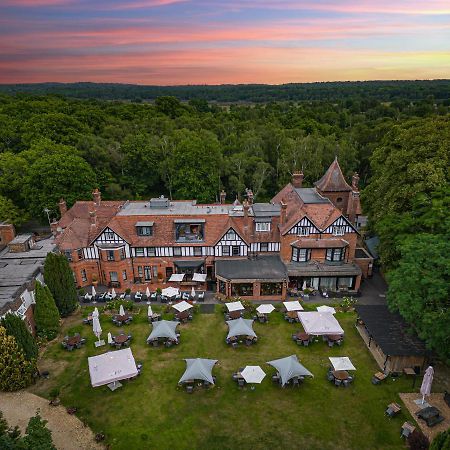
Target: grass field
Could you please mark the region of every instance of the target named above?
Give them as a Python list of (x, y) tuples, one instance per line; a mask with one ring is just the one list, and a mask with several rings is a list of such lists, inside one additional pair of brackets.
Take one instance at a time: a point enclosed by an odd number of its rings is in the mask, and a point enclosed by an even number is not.
[[(79, 332), (88, 339), (85, 348), (69, 353), (61, 347), (60, 340), (47, 348), (40, 362), (40, 368), (50, 370), (52, 376), (47, 380), (41, 380), (31, 389), (37, 394), (48, 396), (50, 389), (56, 386), (61, 389), (61, 400), (65, 406), (77, 406), (77, 415), (96, 432), (104, 432), (112, 449), (267, 449), (271, 448), (334, 449), (399, 449), (405, 447), (399, 436), (402, 422), (411, 418), (404, 412), (394, 419), (385, 418), (384, 411), (388, 403), (400, 400), (397, 393), (411, 391), (411, 380), (402, 378), (396, 380), (388, 379), (384, 385), (373, 386), (370, 380), (377, 367), (354, 327), (355, 317), (354, 313), (339, 313), (335, 315), (346, 332), (344, 346), (331, 348), (321, 341), (307, 347), (299, 347), (291, 339), (291, 334), (301, 326), (285, 322), (279, 312), (272, 312), (269, 323), (253, 325), (260, 341), (254, 346), (231, 349), (225, 343), (226, 327), (220, 305), (216, 306), (216, 314), (195, 314), (193, 322), (179, 327), (181, 334), (181, 344), (170, 349), (149, 347), (145, 342), (150, 330), (146, 315), (146, 306), (142, 305), (132, 324), (123, 328), (134, 335), (131, 347), (136, 360), (144, 363), (142, 375), (112, 393), (107, 387), (94, 388), (90, 386), (87, 357), (104, 352), (106, 348), (95, 349), (91, 326), (81, 325), (81, 312), (66, 320), (61, 334)], [(207, 390), (199, 390), (190, 395), (176, 385), (185, 368), (183, 358), (204, 357), (220, 360), (213, 372), (217, 377), (217, 387)], [(297, 389), (282, 389), (272, 384), (271, 377), (275, 370), (264, 362), (296, 353), (301, 361), (316, 377), (308, 379)], [(326, 380), (326, 370), (329, 365), (328, 356), (349, 356), (357, 368), (355, 382), (347, 389), (335, 387)], [(246, 364), (261, 365), (267, 374), (266, 380), (254, 390), (238, 388), (230, 374)], [(108, 331), (117, 332), (109, 317), (102, 314), (101, 319), (104, 338)]]

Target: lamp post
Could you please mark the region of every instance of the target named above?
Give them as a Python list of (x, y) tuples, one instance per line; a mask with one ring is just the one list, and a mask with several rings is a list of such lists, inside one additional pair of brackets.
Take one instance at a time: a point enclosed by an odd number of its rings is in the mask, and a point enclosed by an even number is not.
[(43, 210), (47, 215), (49, 225), (51, 228), (51, 223), (49, 214), (50, 212), (51, 211), (47, 208), (44, 208)]

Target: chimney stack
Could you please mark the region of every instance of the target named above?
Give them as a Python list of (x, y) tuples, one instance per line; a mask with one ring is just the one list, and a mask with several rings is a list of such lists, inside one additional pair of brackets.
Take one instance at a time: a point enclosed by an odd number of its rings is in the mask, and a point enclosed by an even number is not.
[(90, 222), (91, 226), (95, 226), (96, 224), (96, 211), (94, 210), (89, 212)]
[(359, 190), (358, 183), (359, 185), (359, 180), (360, 178), (357, 172), (355, 172), (352, 178), (352, 188), (354, 191), (358, 191)]
[(101, 201), (101, 194), (98, 188), (96, 188), (92, 193), (94, 205), (97, 206), (99, 206)]
[(53, 235), (55, 237), (57, 236), (58, 232), (59, 221), (55, 221), (57, 220), (55, 219), (54, 218), (50, 225), (50, 228)]
[(2, 244), (7, 244), (15, 238), (16, 234), (15, 228), (13, 224), (11, 224), (4, 222), (0, 222), (0, 242), (2, 242)]
[(287, 219), (287, 204), (286, 204), (283, 199), (281, 202), (281, 211), (280, 220), (280, 224), (283, 225), (286, 223)]
[(220, 193), (220, 204), (225, 204), (226, 194), (226, 192), (222, 189)]
[(301, 188), (304, 176), (303, 172), (301, 170), (300, 172), (296, 171), (295, 171), (292, 176), (292, 184), (294, 187), (295, 188)]
[(66, 202), (62, 197), (59, 202), (59, 206), (60, 216), (63, 217), (63, 216), (67, 211), (67, 206)]
[(247, 189), (246, 191), (247, 195), (247, 198), (250, 205), (254, 204), (253, 203), (254, 197), (254, 195), (251, 189)]

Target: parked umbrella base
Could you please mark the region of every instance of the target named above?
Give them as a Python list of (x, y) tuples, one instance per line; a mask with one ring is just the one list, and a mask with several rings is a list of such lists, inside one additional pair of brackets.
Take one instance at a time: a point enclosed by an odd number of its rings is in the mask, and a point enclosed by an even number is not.
[(122, 386), (122, 384), (118, 381), (114, 382), (113, 382), (107, 385), (110, 390), (113, 391), (114, 391)]
[(95, 347), (105, 346), (103, 345), (105, 345), (105, 341), (104, 340), (100, 340), (95, 342)]
[(421, 398), (414, 400), (414, 403), (422, 409), (432, 406), (426, 401), (422, 401), (424, 400)]

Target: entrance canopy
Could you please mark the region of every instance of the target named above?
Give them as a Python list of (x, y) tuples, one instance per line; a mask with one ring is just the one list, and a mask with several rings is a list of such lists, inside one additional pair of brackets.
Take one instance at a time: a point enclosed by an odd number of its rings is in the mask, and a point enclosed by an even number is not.
[(300, 321), (306, 333), (313, 335), (343, 335), (344, 331), (341, 327), (339, 323), (331, 313), (309, 312), (299, 312), (298, 315)]
[(288, 381), (294, 377), (299, 376), (309, 376), (313, 377), (313, 374), (302, 365), (298, 360), (297, 355), (291, 355), (291, 356), (267, 362), (267, 363), (275, 368), (280, 374), (282, 385), (285, 385)]
[(199, 282), (205, 282), (206, 280), (206, 274), (198, 273), (194, 273), (193, 276), (192, 281)]
[(212, 370), (214, 366), (218, 360), (197, 358), (195, 359), (185, 359), (187, 367), (184, 373), (180, 379), (179, 383), (192, 380), (202, 380), (207, 381), (212, 384), (215, 384), (212, 375)]
[(162, 295), (166, 296), (167, 297), (173, 297), (178, 295), (179, 293), (179, 288), (169, 287), (167, 288), (162, 289)]
[(176, 332), (176, 328), (180, 323), (176, 321), (172, 321), (163, 320), (157, 321), (152, 323), (153, 327), (152, 331), (147, 339), (147, 342), (151, 341), (158, 338), (165, 338), (172, 339), (176, 340), (177, 338)]
[(275, 307), (271, 304), (261, 304), (263, 305), (259, 305), (256, 309), (258, 313), (263, 314), (268, 314), (275, 310)]
[(227, 303), (225, 304), (229, 312), (236, 311), (244, 310), (245, 309), (241, 302), (239, 301), (235, 301), (237, 302), (233, 302)]
[(349, 358), (347, 357), (329, 357), (329, 359), (335, 371), (336, 370), (346, 370), (344, 371), (352, 370), (356, 370), (356, 369)]
[(189, 309), (193, 307), (191, 304), (183, 300), (183, 301), (180, 302), (173, 305), (172, 304), (173, 308), (180, 312), (182, 312)]
[(285, 307), (287, 311), (303, 311), (303, 308), (299, 302), (300, 301), (286, 301), (288, 302), (283, 302), (283, 304)]
[(89, 374), (90, 372), (91, 383), (93, 387), (97, 387), (133, 377), (137, 375), (138, 371), (136, 367), (136, 363), (130, 348), (126, 348), (124, 349), (106, 353), (88, 358)]
[(248, 336), (257, 337), (252, 327), (253, 319), (248, 319), (238, 318), (240, 319), (226, 321), (229, 327), (229, 331), (227, 337), (227, 338), (239, 336)]
[(179, 282), (183, 281), (184, 275), (185, 275), (184, 273), (178, 274), (176, 273), (171, 275), (168, 281), (171, 282)]

